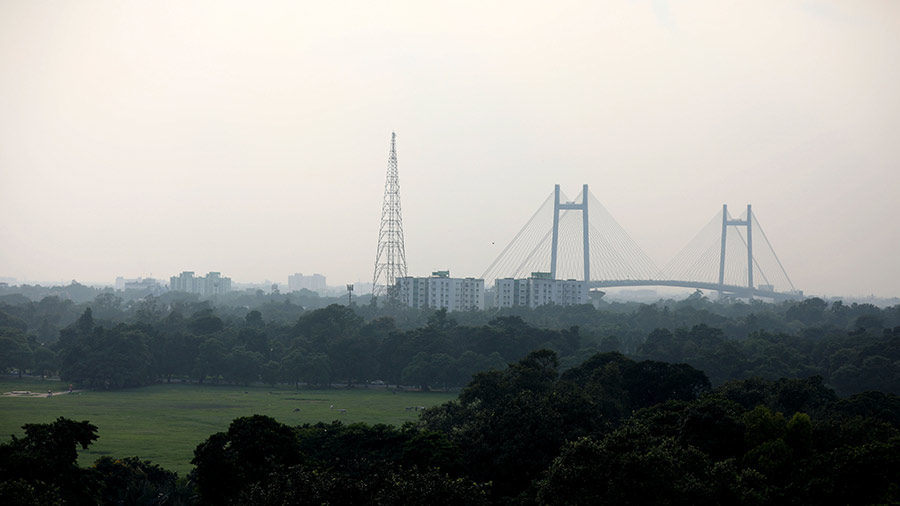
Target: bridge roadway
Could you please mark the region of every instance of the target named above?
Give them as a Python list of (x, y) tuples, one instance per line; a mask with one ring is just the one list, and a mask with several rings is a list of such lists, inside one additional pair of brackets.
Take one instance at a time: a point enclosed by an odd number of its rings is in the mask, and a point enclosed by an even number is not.
[(768, 290), (752, 289), (748, 287), (704, 282), (672, 280), (607, 280), (603, 281), (593, 280), (588, 283), (589, 288), (609, 288), (655, 286), (664, 286), (716, 291), (729, 293), (739, 297), (751, 297), (768, 298), (777, 301), (802, 299), (802, 294), (779, 292)]

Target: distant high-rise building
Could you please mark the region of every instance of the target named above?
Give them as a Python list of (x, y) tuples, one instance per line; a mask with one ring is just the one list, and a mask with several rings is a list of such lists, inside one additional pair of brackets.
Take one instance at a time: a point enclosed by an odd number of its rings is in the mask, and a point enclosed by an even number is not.
[(196, 293), (206, 297), (224, 294), (231, 291), (231, 279), (227, 277), (222, 277), (220, 272), (210, 272), (204, 277), (195, 277), (193, 271), (183, 271), (180, 275), (171, 277), (169, 289), (173, 291), (178, 291), (190, 293)]
[(429, 277), (402, 277), (397, 280), (396, 289), (399, 302), (410, 307), (419, 308), (447, 309), (449, 311), (484, 310), (484, 280), (473, 278), (451, 278), (448, 271), (436, 271)]
[(152, 294), (157, 295), (163, 292), (164, 288), (160, 281), (153, 278), (140, 278), (128, 279), (120, 276), (116, 278), (115, 289), (119, 291), (131, 290), (146, 291)]
[(173, 291), (177, 291), (189, 293), (200, 293), (199, 284), (199, 278), (194, 278), (194, 271), (183, 271), (180, 275), (171, 277), (170, 282), (169, 289)]
[(304, 275), (301, 272), (288, 276), (288, 283), (289, 291), (298, 291), (302, 289), (305, 289), (313, 291), (323, 291), (327, 289), (326, 281), (326, 277), (320, 274)]
[(231, 279), (226, 277), (222, 277), (220, 272), (209, 272), (202, 280), (201, 296), (211, 296), (224, 294), (231, 291)]
[(561, 280), (553, 279), (550, 273), (542, 272), (534, 272), (530, 278), (524, 279), (503, 278), (495, 280), (495, 304), (497, 308), (520, 306), (536, 307), (547, 304), (554, 304), (562, 306), (585, 304), (590, 303), (587, 283), (582, 280)]

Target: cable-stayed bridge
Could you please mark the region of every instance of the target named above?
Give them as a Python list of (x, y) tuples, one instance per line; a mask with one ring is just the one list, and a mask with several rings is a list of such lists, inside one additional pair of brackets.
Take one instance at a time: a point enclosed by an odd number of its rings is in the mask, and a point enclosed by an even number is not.
[(803, 294), (796, 290), (752, 211), (750, 204), (738, 218), (731, 217), (726, 205), (664, 268), (658, 268), (585, 186), (574, 201), (565, 196), (558, 185), (529, 220), (482, 275), (488, 284), (499, 278), (524, 278), (535, 272), (549, 272), (553, 279), (584, 279), (593, 288), (664, 286), (712, 290), (738, 297), (759, 297), (780, 300), (798, 298)]

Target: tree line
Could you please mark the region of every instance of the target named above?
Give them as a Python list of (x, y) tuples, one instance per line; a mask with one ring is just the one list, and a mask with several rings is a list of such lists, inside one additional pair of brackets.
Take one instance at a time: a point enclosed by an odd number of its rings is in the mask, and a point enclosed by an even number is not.
[[(186, 299), (147, 298), (135, 309), (124, 309), (111, 293), (100, 294), (90, 305), (78, 306), (51, 298), (19, 305), (0, 305), (0, 370), (59, 375), (83, 388), (122, 388), (162, 381), (305, 384), (312, 387), (377, 382), (425, 388), (457, 388), (467, 384), (476, 372), (504, 366), (541, 347), (557, 352), (562, 369), (571, 368), (597, 352), (620, 352), (632, 358), (689, 364), (706, 372), (713, 385), (744, 378), (803, 378), (818, 375), (841, 396), (871, 390), (900, 393), (900, 306), (884, 308), (811, 299), (786, 304), (742, 303), (714, 303), (699, 295), (678, 302), (596, 308), (592, 306), (523, 308), (497, 312), (455, 312), (331, 304), (321, 309), (305, 310), (285, 300), (271, 300), (255, 309), (211, 306), (208, 302)], [(53, 333), (49, 315), (56, 315), (58, 322), (78, 308), (82, 313)]]

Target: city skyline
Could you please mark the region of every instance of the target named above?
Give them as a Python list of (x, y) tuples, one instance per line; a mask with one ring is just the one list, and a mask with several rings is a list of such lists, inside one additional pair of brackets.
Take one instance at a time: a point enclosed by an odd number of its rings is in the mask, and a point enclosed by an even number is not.
[(295, 272), (322, 272), (336, 285), (372, 280), (390, 132), (396, 130), (406, 249), (410, 276), (448, 268), (456, 275), (479, 277), (558, 183), (571, 196), (584, 184), (660, 268), (679, 252), (725, 204), (736, 210), (750, 204), (797, 288), (814, 295), (875, 295), (888, 297), (900, 295), (900, 231), (891, 219), (900, 216), (900, 126), (898, 5), (890, 2), (759, 2), (737, 6), (713, 2), (637, 2), (621, 0), (602, 5), (517, 3), (512, 7), (466, 2), (440, 7), (403, 2), (382, 7), (361, 2), (338, 5), (275, 2), (259, 8), (240, 2), (182, 2), (164, 7), (132, 2), (91, 1), (56, 5), (16, 1), (0, 4), (0, 68), (8, 78), (0, 82), (0, 193), (1, 276), (27, 281), (113, 282), (116, 276), (165, 278), (186, 269), (218, 270), (238, 282), (285, 279)]

